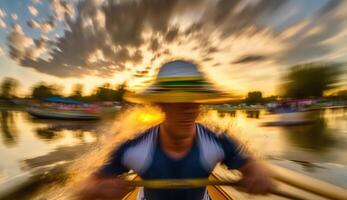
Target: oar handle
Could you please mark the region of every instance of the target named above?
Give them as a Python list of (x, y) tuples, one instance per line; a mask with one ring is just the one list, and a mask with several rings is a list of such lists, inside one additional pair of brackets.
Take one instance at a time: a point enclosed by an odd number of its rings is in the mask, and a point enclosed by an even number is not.
[(201, 179), (166, 179), (164, 180), (137, 180), (129, 181), (129, 184), (136, 187), (144, 187), (153, 189), (174, 188), (185, 188), (204, 187), (209, 185), (213, 185), (237, 186), (237, 182), (228, 182), (215, 180)]
[[(232, 186), (242, 190), (237, 181), (231, 182), (233, 181), (208, 180), (210, 179), (167, 179), (163, 180), (134, 180), (128, 181), (129, 184), (135, 187), (142, 187), (154, 189), (160, 189), (181, 188), (193, 188), (211, 186)], [(298, 196), (287, 192), (278, 190), (279, 189), (274, 188), (270, 193), (274, 194), (275, 195), (287, 198), (294, 200), (308, 200), (306, 199)]]

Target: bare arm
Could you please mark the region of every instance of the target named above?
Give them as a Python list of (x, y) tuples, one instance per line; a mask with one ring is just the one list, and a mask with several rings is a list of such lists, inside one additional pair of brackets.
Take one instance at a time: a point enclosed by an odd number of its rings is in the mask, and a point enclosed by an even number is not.
[(94, 200), (98, 199), (103, 200), (101, 199), (114, 200), (119, 200), (121, 199), (132, 190), (134, 189), (134, 188), (127, 184), (127, 182), (120, 178), (116, 176), (104, 177), (100, 177), (96, 175), (91, 175), (88, 179), (84, 181), (75, 194), (76, 199), (83, 200)]
[(243, 176), (240, 182), (239, 182), (241, 186), (245, 188), (247, 192), (251, 193), (260, 194), (265, 194), (271, 192), (271, 191), (274, 187), (274, 185), (272, 179), (270, 170), (267, 168), (265, 164), (260, 161), (255, 159), (256, 158), (249, 158), (249, 160), (241, 167), (239, 169)]

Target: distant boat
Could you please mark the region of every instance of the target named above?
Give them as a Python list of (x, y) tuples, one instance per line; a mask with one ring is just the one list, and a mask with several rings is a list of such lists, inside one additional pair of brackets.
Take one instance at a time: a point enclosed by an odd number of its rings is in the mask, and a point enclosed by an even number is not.
[(309, 111), (308, 106), (312, 105), (313, 101), (309, 99), (289, 99), (291, 100), (287, 100), (279, 101), (279, 102), (268, 105), (268, 109), (271, 114), (273, 114), (277, 115), (277, 120), (263, 123), (264, 126), (292, 126), (310, 124), (314, 121), (313, 120), (308, 118), (305, 111)]
[(307, 111), (312, 104), (313, 104), (313, 100), (309, 99), (290, 99), (286, 100), (282, 100), (275, 103), (272, 103), (267, 105), (268, 109), (271, 113), (287, 113), (298, 112)]
[(43, 103), (33, 106), (29, 107), (27, 110), (29, 114), (37, 118), (50, 119), (64, 119), (85, 120), (92, 120), (99, 119), (100, 117), (97, 107), (93, 106), (93, 105), (68, 98), (54, 97), (43, 99)]

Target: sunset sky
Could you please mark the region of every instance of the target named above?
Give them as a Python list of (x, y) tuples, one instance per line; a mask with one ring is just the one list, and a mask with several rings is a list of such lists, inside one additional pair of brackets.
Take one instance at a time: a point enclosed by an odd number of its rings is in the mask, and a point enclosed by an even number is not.
[[(0, 81), (5, 77), (12, 77), (20, 81), (20, 94), (27, 94), (31, 86), (41, 81), (64, 86), (66, 94), (73, 84), (80, 83), (85, 85), (85, 92), (89, 94), (93, 87), (108, 82), (116, 85), (126, 81), (131, 89), (137, 89), (150, 83), (161, 64), (169, 60), (180, 58), (193, 60), (200, 64), (201, 70), (213, 81), (224, 89), (244, 94), (249, 91), (260, 90), (267, 95), (276, 94), (281, 77), (291, 65), (315, 61), (347, 62), (347, 1), (331, 0), (242, 0), (172, 0), (168, 1), (156, 0), (0, 0)], [(342, 83), (347, 83), (345, 75), (341, 79)]]

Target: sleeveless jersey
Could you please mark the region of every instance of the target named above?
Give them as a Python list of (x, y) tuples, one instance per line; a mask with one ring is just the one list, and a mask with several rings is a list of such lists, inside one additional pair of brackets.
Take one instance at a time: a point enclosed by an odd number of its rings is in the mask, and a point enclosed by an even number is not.
[[(99, 176), (119, 175), (130, 170), (134, 171), (143, 179), (185, 179), (208, 178), (217, 163), (225, 164), (230, 169), (236, 169), (242, 166), (247, 160), (247, 155), (241, 151), (240, 145), (225, 134), (221, 134), (217, 135), (207, 128), (200, 124), (196, 124), (197, 135), (191, 148), (185, 156), (179, 159), (174, 159), (170, 157), (164, 152), (159, 143), (159, 125), (152, 127), (136, 138), (125, 142), (112, 153), (109, 160), (98, 172)], [(150, 189), (142, 188), (138, 195), (138, 199), (144, 200), (178, 200), (199, 200), (210, 199), (205, 187), (184, 189)]]

